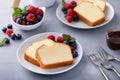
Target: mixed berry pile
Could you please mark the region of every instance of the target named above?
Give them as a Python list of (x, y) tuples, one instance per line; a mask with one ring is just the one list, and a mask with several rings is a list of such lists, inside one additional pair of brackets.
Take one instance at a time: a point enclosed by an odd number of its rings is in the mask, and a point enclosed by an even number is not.
[[(9, 37), (13, 40), (21, 40), (22, 39), (22, 35), (20, 34), (18, 34), (14, 33), (13, 29), (13, 25), (12, 24), (8, 24), (7, 27), (3, 27), (2, 30), (2, 32), (6, 34), (7, 35), (9, 36), (7, 37)], [(6, 45), (6, 44), (10, 44), (10, 39), (8, 38), (4, 38), (0, 41), (0, 47)]]
[(26, 6), (22, 9), (17, 7), (17, 8), (14, 9), (14, 13), (12, 14), (14, 22), (15, 22), (22, 25), (30, 25), (35, 24), (41, 21), (43, 17), (44, 13), (43, 10), (38, 8), (31, 5), (27, 5), (29, 6)]
[(79, 20), (78, 16), (77, 15), (73, 9), (74, 9), (75, 6), (76, 8), (77, 2), (76, 1), (72, 1), (69, 3), (67, 3), (63, 0), (62, 1), (63, 6), (62, 9), (63, 14), (64, 13), (66, 21), (70, 23), (74, 21), (74, 22), (78, 22)]
[(66, 44), (70, 46), (72, 52), (73, 58), (76, 58), (78, 56), (78, 52), (76, 51), (77, 47), (75, 38), (71, 37), (72, 36), (68, 34), (64, 34), (61, 36), (56, 37), (53, 35), (48, 35), (48, 37), (46, 37), (54, 41)]

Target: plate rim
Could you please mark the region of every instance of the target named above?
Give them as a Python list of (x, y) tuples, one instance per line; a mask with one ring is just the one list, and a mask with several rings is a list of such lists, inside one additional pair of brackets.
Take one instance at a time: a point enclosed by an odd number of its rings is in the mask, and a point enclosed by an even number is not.
[(107, 21), (101, 24), (97, 25), (93, 27), (88, 26), (90, 27), (86, 28), (81, 27), (83, 28), (71, 25), (71, 23), (69, 23), (60, 18), (59, 14), (58, 16), (59, 9), (62, 5), (62, 3), (59, 4), (56, 10), (56, 15), (59, 21), (63, 23), (68, 26), (79, 29), (93, 29), (101, 27), (107, 24), (113, 19), (114, 15), (115, 14), (114, 9), (111, 4), (106, 1), (106, 6), (108, 6), (111, 10), (111, 11), (113, 14), (111, 18)]
[[(25, 67), (25, 64), (24, 66), (19, 57), (19, 51), (21, 46), (24, 45), (25, 42), (31, 39), (40, 35), (51, 34), (58, 34), (59, 35), (64, 33), (54, 32), (46, 32), (44, 33), (40, 33), (27, 38), (27, 39), (22, 42), (19, 46), (17, 50), (17, 59), (20, 65), (26, 69), (32, 72), (39, 74), (49, 75), (60, 74), (68, 71), (72, 69), (78, 65), (82, 59), (83, 55), (83, 49), (81, 44), (76, 40), (78, 45), (79, 45), (80, 49), (81, 49), (80, 53), (81, 55), (79, 60), (78, 58), (79, 62), (78, 60), (77, 63), (70, 67), (64, 70), (52, 73), (49, 73), (37, 72), (33, 70), (28, 69), (30, 68)], [(23, 52), (22, 55), (24, 54)]]

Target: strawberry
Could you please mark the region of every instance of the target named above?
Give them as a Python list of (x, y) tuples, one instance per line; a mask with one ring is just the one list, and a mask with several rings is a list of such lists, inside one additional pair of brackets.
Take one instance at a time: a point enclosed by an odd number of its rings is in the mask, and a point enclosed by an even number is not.
[(14, 32), (13, 31), (12, 29), (7, 29), (6, 33), (8, 36), (12, 36), (10, 35)]
[(47, 38), (52, 40), (55, 41), (55, 36), (53, 35), (49, 35)]
[(67, 16), (66, 18), (67, 22), (71, 23), (73, 21), (73, 17), (71, 16)]
[(67, 15), (69, 16), (73, 16), (71, 17), (75, 16), (75, 13), (73, 9), (69, 9)]
[(63, 6), (67, 9), (68, 9), (72, 8), (72, 4), (68, 3)]
[(28, 10), (29, 13), (35, 13), (37, 9), (36, 7), (32, 6), (30, 6)]
[(64, 42), (64, 38), (60, 36), (57, 37), (57, 42), (59, 42), (63, 43)]
[(43, 16), (44, 13), (42, 9), (37, 9), (36, 13), (41, 16)]
[(26, 17), (26, 20), (29, 22), (33, 22), (35, 19), (35, 15), (33, 13), (29, 13)]

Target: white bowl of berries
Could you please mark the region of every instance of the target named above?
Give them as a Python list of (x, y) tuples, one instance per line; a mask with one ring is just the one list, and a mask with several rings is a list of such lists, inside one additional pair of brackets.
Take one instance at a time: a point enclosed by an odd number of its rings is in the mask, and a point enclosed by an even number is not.
[(12, 21), (15, 26), (22, 30), (31, 30), (35, 29), (40, 26), (43, 21), (45, 16), (45, 12), (46, 8), (44, 7), (38, 8), (31, 5), (27, 5), (29, 6), (25, 6), (23, 9), (19, 8), (14, 8), (14, 11), (12, 15)]

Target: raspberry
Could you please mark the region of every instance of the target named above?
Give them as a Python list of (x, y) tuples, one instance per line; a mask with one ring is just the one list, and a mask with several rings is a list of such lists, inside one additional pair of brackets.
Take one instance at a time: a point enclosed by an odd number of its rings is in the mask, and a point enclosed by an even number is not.
[(71, 51), (73, 52), (74, 48), (75, 47), (70, 46)]
[(71, 3), (74, 7), (75, 5), (76, 7), (77, 3), (76, 1), (72, 1)]
[(75, 11), (74, 13), (73, 9), (70, 9), (67, 14), (69, 16), (73, 16), (71, 17), (75, 16)]
[(38, 9), (36, 12), (38, 15), (43, 16), (43, 14), (44, 14), (42, 9)]
[(68, 9), (72, 8), (72, 4), (68, 3), (67, 4), (66, 3), (64, 7), (67, 9)]
[(67, 22), (71, 23), (73, 21), (73, 17), (71, 16), (67, 16), (66, 18)]
[(24, 19), (22, 22), (22, 25), (26, 25), (26, 21)]
[(57, 37), (57, 42), (59, 42), (63, 43), (64, 42), (64, 38), (60, 36)]
[(12, 36), (10, 35), (14, 32), (13, 31), (12, 29), (7, 29), (6, 33), (8, 36)]
[(35, 15), (31, 13), (30, 13), (26, 16), (26, 20), (29, 22), (33, 22), (35, 19)]
[(29, 13), (35, 13), (37, 9), (33, 6), (30, 6), (28, 10)]
[(46, 38), (52, 39), (51, 40), (55, 41), (55, 36), (54, 35), (50, 35)]
[(17, 18), (15, 17), (13, 17), (13, 21), (16, 22)]
[(66, 35), (70, 38), (71, 38), (71, 35), (70, 34)]

